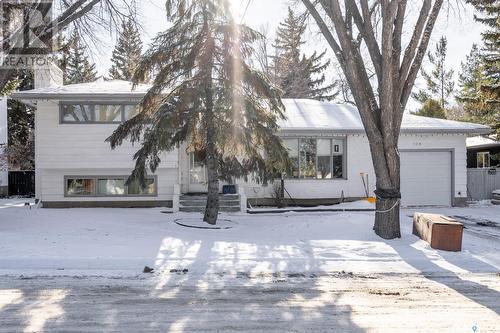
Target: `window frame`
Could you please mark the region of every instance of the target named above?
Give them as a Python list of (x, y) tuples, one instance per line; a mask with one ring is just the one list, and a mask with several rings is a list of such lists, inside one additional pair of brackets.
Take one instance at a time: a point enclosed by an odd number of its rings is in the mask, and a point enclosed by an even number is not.
[[(125, 194), (121, 195), (116, 195), (98, 194), (98, 179), (122, 179), (126, 181), (129, 176), (123, 175), (83, 175), (64, 175), (64, 197), (71, 198), (105, 198), (142, 197), (158, 197), (158, 176), (156, 175), (147, 176), (146, 179), (153, 179), (154, 183), (154, 192), (151, 194), (128, 194), (128, 185), (125, 185)], [(93, 186), (92, 195), (72, 195), (68, 194), (68, 179), (93, 179)]]
[[(302, 136), (292, 135), (288, 136), (282, 136), (282, 140), (297, 140), (298, 157), (298, 169), (299, 175), (297, 178), (291, 177), (287, 174), (285, 178), (289, 181), (333, 181), (348, 180), (347, 165), (347, 137), (331, 136), (308, 136), (306, 135)], [(302, 177), (301, 173), (300, 150), (300, 143), (301, 139), (314, 139), (316, 140), (321, 139), (330, 140), (330, 171), (333, 177), (333, 158), (335, 153), (334, 150), (334, 140), (342, 141), (342, 178), (336, 178), (306, 178)], [(316, 168), (317, 166), (317, 160), (318, 156), (316, 154)]]
[[(481, 152), (476, 152), (476, 167), (479, 168), (490, 168), (491, 166), (491, 156), (489, 151), (485, 151)], [(487, 159), (483, 158), (483, 164), (482, 166), (479, 166), (479, 157), (480, 155), (487, 156), (488, 164), (489, 165), (485, 166), (484, 163), (486, 160)]]
[[(70, 197), (85, 198), (94, 197), (96, 193), (96, 181), (95, 177), (90, 176), (82, 176), (74, 177), (70, 176), (64, 178), (64, 193), (65, 197)], [(83, 194), (77, 195), (69, 194), (68, 191), (68, 181), (71, 179), (75, 179), (75, 180), (79, 179), (86, 180), (92, 180), (93, 182), (92, 190), (90, 195), (81, 195)]]
[[(59, 101), (59, 124), (70, 124), (74, 125), (87, 124), (120, 124), (127, 120), (125, 117), (125, 106), (134, 106), (138, 107), (139, 103), (126, 101), (121, 102), (113, 101)], [(64, 121), (64, 107), (72, 105), (86, 105), (90, 106), (91, 116), (92, 119), (89, 121)], [(121, 116), (119, 121), (96, 121), (95, 119), (96, 113), (95, 115), (96, 105), (103, 105), (120, 106), (120, 112)]]

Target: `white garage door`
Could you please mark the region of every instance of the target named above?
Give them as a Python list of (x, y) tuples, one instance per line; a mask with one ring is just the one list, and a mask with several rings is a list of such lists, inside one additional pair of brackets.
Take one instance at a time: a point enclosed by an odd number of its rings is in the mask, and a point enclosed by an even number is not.
[(401, 152), (401, 182), (402, 206), (432, 205), (447, 206), (451, 206), (452, 180), (452, 156), (451, 152), (422, 151), (414, 151), (410, 152)]

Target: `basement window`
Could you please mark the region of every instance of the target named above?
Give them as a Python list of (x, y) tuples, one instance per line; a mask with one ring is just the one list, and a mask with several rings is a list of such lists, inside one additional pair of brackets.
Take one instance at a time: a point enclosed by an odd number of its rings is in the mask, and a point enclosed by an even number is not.
[(91, 178), (67, 178), (66, 181), (66, 196), (94, 196), (95, 179)]
[(289, 152), (289, 156), (292, 165), (290, 170), (287, 173), (289, 178), (314, 179), (320, 179), (324, 180), (333, 179), (341, 179), (345, 178), (345, 166), (344, 151), (345, 141), (342, 139), (318, 138), (287, 138), (282, 141)]
[(127, 186), (126, 183), (128, 176), (65, 176), (65, 197), (122, 197), (131, 196), (135, 197), (140, 196), (157, 196), (157, 177), (155, 176), (146, 178), (146, 186), (142, 187), (138, 182), (133, 182)]

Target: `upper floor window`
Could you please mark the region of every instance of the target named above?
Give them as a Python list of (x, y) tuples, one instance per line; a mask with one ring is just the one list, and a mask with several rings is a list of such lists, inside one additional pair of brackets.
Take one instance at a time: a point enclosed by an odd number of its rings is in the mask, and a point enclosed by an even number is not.
[(130, 119), (137, 114), (137, 104), (109, 103), (101, 103), (97, 102), (93, 103), (61, 102), (60, 107), (60, 119), (61, 123), (120, 123), (129, 119)]
[(344, 140), (340, 139), (318, 138), (296, 138), (290, 139), (283, 139), (285, 146), (288, 150), (292, 168), (289, 173), (289, 178), (322, 179), (334, 179), (345, 178), (344, 163), (345, 163), (344, 154)]

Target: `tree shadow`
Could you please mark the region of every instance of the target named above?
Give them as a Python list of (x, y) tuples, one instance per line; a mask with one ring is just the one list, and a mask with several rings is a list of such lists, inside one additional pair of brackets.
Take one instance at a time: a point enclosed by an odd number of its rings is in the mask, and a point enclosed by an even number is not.
[[(9, 280), (8, 288), (17, 290), (15, 299), (7, 301), (1, 297), (7, 286), (0, 284), (0, 300), (4, 300), (3, 307), (0, 301), (0, 332), (36, 331), (43, 332), (204, 332), (366, 332), (352, 320), (352, 306), (338, 303), (344, 292), (333, 292), (319, 286), (322, 277), (312, 276), (291, 277), (276, 270), (272, 275), (227, 274), (212, 266), (212, 261), (219, 255), (214, 251), (216, 243), (228, 240), (222, 236), (200, 241), (188, 241), (175, 244), (160, 244), (158, 260), (156, 266), (159, 272), (151, 276), (128, 280), (108, 278), (88, 278), (72, 277), (25, 280), (18, 278)], [(304, 257), (303, 267), (318, 267), (311, 248)], [(272, 269), (280, 269), (279, 260), (285, 261), (297, 254), (291, 251), (288, 257), (279, 258), (268, 265)], [(235, 248), (232, 264), (237, 265), (240, 257), (246, 255)], [(258, 244), (256, 253), (261, 254), (269, 250)], [(230, 259), (223, 264), (230, 268)], [(170, 258), (178, 258), (171, 263)], [(196, 271), (191, 271), (191, 267), (196, 267)]]
[[(385, 240), (385, 243), (393, 248), (406, 263), (421, 272), (425, 278), (445, 286), (453, 290), (472, 301), (485, 307), (500, 315), (500, 292), (480, 283), (463, 278), (458, 274), (435, 263), (420, 250), (411, 246), (398, 244), (395, 241)], [(483, 270), (487, 272), (495, 271), (495, 267), (492, 266), (471, 256), (469, 260), (458, 260), (457, 253), (451, 253), (444, 251), (438, 251), (438, 254), (451, 264), (466, 271), (477, 272)], [(406, 235), (406, 237), (412, 237), (417, 241), (420, 239), (416, 236), (412, 235)]]

